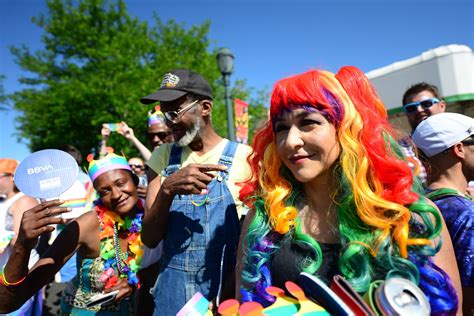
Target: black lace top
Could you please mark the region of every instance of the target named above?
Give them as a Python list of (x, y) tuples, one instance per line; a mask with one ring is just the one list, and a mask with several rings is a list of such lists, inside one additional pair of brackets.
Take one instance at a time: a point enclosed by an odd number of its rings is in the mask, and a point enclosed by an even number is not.
[[(285, 289), (284, 285), (286, 281), (291, 281), (298, 284), (298, 275), (300, 274), (303, 261), (308, 258), (315, 258), (315, 251), (309, 245), (302, 243), (297, 243), (289, 239), (288, 240), (283, 241), (279, 250), (273, 254), (270, 264), (270, 268), (272, 279), (272, 285), (280, 288)], [(340, 244), (319, 243), (323, 256), (321, 266), (315, 274), (317, 276), (327, 284), (328, 284), (334, 275), (339, 274), (338, 261), (341, 248)]]

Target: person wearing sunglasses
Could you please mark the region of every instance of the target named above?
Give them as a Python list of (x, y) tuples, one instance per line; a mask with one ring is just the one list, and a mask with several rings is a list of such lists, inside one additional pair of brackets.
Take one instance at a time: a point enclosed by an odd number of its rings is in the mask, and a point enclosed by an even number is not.
[(474, 315), (474, 303), (472, 299), (474, 295), (474, 202), (466, 191), (469, 181), (474, 181), (474, 119), (465, 115), (454, 113), (441, 113), (428, 118), (419, 124), (412, 135), (414, 143), (424, 153), (431, 168), (430, 181), (426, 196), (434, 202), (442, 213), (452, 240), (462, 284), (464, 297), (463, 304), (464, 315)]
[(404, 94), (403, 99), (403, 108), (410, 125), (413, 130), (425, 119), (433, 115), (445, 112), (446, 106), (445, 101), (443, 101), (436, 86), (425, 82), (421, 82), (411, 86)]
[(159, 101), (167, 126), (171, 129), (175, 143), (162, 145), (152, 153), (150, 160), (146, 163), (149, 167), (147, 173), (149, 182), (145, 215), (143, 221), (144, 234), (142, 239), (146, 246), (153, 248), (163, 240), (163, 252), (159, 262), (160, 270), (153, 291), (155, 306), (154, 315), (175, 315), (198, 291), (210, 301), (216, 299), (222, 292), (221, 298), (230, 298), (234, 296), (234, 273), (237, 247), (240, 231), (240, 218), (247, 212), (239, 198), (240, 183), (252, 176), (246, 159), (251, 150), (248, 146), (230, 141), (218, 135), (212, 125), (213, 94), (210, 84), (199, 74), (187, 69), (176, 69), (164, 75), (161, 87), (155, 92), (139, 100), (146, 105)]
[(138, 177), (139, 181), (137, 188), (138, 196), (143, 199), (147, 198), (146, 197), (147, 191), (147, 186), (148, 184), (145, 172), (145, 167), (144, 162), (141, 158), (137, 157), (133, 157), (128, 160), (128, 162), (130, 167), (133, 173)]
[(141, 158), (137, 157), (133, 157), (128, 160), (128, 162), (130, 167), (133, 173), (138, 177), (139, 181), (137, 188), (138, 196), (143, 199), (145, 199), (146, 198), (147, 188), (148, 183), (146, 178), (144, 161)]
[[(445, 112), (446, 106), (445, 101), (442, 100), (438, 88), (434, 85), (424, 82), (420, 82), (413, 85), (406, 90), (402, 99), (403, 109), (413, 132), (418, 125), (424, 120), (433, 115)], [(418, 157), (417, 153), (410, 135), (408, 135), (398, 140), (410, 166), (415, 174), (426, 188), (427, 183), (427, 173), (426, 169)]]
[[(59, 315), (91, 315), (112, 316), (145, 315), (132, 313), (134, 294), (140, 283), (137, 274), (140, 269), (144, 254), (140, 237), (144, 210), (143, 203), (137, 196), (137, 188), (138, 178), (133, 174), (126, 158), (112, 153), (99, 160), (90, 161), (88, 173), (92, 183), (99, 196), (94, 202), (93, 209), (74, 219), (63, 229), (43, 256), (29, 269), (26, 261), (37, 242), (39, 236), (57, 229), (52, 225), (66, 224), (66, 219), (58, 215), (72, 211), (71, 207), (66, 207), (60, 199), (45, 201), (25, 211), (19, 224), (18, 237), (8, 262), (0, 273), (0, 314), (13, 311), (41, 288), (50, 282), (68, 259), (77, 254), (76, 276), (69, 281), (61, 296)], [(110, 302), (99, 305), (91, 304), (95, 296), (117, 291)], [(30, 315), (42, 315), (39, 311)]]
[(129, 166), (130, 166), (133, 173), (139, 177), (144, 176), (145, 174), (145, 167), (144, 162), (141, 158), (137, 157), (133, 157), (128, 160)]
[(166, 143), (172, 143), (173, 139), (172, 133), (169, 127), (166, 125), (165, 118), (159, 107), (155, 107), (155, 111), (153, 112), (150, 111), (148, 115), (148, 124), (147, 137), (149, 141), (152, 145), (153, 149), (157, 148), (162, 145)]

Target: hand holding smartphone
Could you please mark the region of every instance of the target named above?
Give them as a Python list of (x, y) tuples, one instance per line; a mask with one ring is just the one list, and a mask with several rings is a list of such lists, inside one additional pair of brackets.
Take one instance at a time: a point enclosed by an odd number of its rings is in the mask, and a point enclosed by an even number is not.
[(106, 123), (104, 124), (103, 125), (103, 126), (109, 129), (110, 129), (111, 132), (116, 132), (120, 130), (122, 128), (123, 124), (124, 123)]
[(119, 292), (119, 290), (117, 290), (107, 293), (100, 293), (93, 296), (91, 298), (87, 304), (86, 305), (87, 309), (88, 308), (103, 304), (114, 300)]

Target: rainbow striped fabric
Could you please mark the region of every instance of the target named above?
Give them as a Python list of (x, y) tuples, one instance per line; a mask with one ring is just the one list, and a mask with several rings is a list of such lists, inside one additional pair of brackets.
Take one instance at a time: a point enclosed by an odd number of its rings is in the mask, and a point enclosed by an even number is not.
[(70, 208), (84, 207), (86, 203), (86, 198), (78, 198), (76, 199), (69, 199), (65, 201), (66, 202), (62, 204), (61, 207), (72, 207)]
[(160, 110), (156, 110), (156, 111), (152, 113), (151, 111), (149, 112), (148, 113), (148, 126), (149, 126), (160, 123), (164, 123), (164, 115)]
[(97, 160), (92, 160), (89, 165), (88, 172), (92, 182), (99, 176), (104, 173), (111, 170), (119, 169), (123, 169), (131, 171), (131, 169), (125, 157), (117, 155), (113, 153), (111, 153), (101, 159)]

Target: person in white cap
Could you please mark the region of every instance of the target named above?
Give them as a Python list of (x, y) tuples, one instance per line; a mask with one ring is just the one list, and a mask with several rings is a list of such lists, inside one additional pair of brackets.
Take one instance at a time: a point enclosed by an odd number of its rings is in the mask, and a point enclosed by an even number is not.
[(474, 203), (471, 197), (466, 192), (468, 182), (474, 180), (474, 119), (465, 115), (454, 113), (441, 113), (430, 117), (420, 123), (415, 130), (412, 136), (415, 144), (425, 155), (431, 168), (427, 197), (434, 201), (440, 210), (446, 222), (453, 244), (463, 287), (464, 299), (463, 310), (465, 315), (474, 315), (474, 301), (466, 298), (474, 298)]

